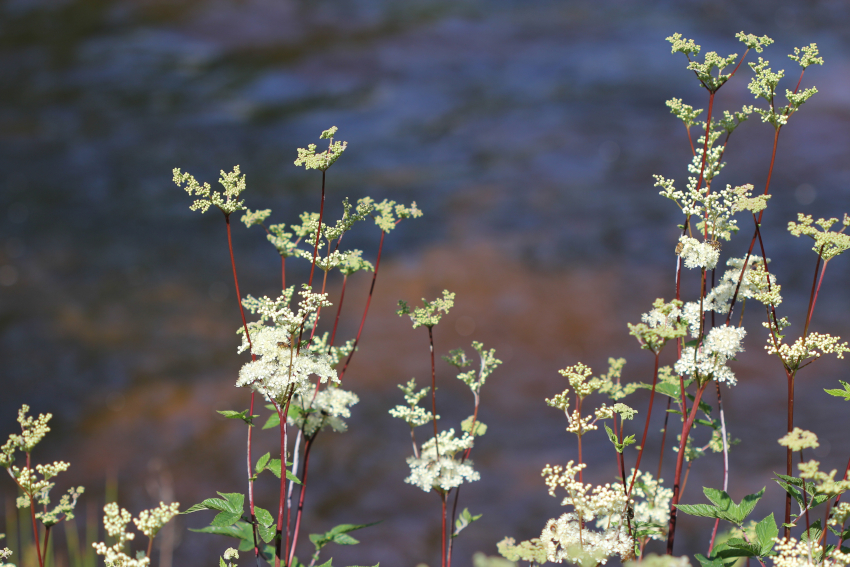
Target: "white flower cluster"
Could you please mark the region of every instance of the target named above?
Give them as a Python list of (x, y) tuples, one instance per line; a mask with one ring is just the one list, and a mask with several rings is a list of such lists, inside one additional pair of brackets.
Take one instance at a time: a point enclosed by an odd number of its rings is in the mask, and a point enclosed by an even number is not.
[(140, 531), (149, 538), (153, 538), (164, 525), (179, 513), (179, 503), (173, 503), (167, 506), (161, 501), (159, 507), (149, 510), (145, 510), (140, 513), (138, 518), (134, 518), (133, 522)]
[(110, 567), (148, 567), (150, 559), (146, 557), (139, 557), (132, 559), (123, 552), (125, 544), (135, 538), (135, 533), (126, 533), (126, 527), (131, 519), (130, 513), (125, 509), (120, 509), (116, 503), (109, 503), (104, 508), (104, 527), (108, 535), (116, 540), (114, 545), (108, 546), (102, 542), (96, 542), (92, 544), (97, 555), (104, 555), (105, 566)]
[(773, 549), (778, 553), (772, 559), (775, 567), (834, 567), (848, 565), (850, 561), (850, 554), (844, 553), (838, 550), (834, 550), (820, 562), (816, 562), (812, 559), (824, 552), (824, 547), (816, 542), (812, 543), (798, 541), (794, 538), (775, 538), (776, 545)]
[[(670, 504), (673, 494), (673, 490), (662, 486), (663, 479), (654, 480), (650, 472), (644, 472), (638, 475), (632, 494), (636, 502), (634, 506), (634, 516), (636, 521), (658, 524), (666, 527), (669, 518)], [(653, 533), (650, 537), (654, 539), (661, 539), (666, 537), (666, 533)], [(634, 474), (633, 468), (629, 476)]]
[(737, 381), (733, 372), (725, 364), (738, 353), (743, 351), (742, 341), (747, 332), (741, 327), (721, 326), (710, 329), (698, 352), (693, 346), (684, 347), (681, 357), (675, 364), (675, 371), (681, 375), (688, 375), (705, 379), (711, 378), (729, 385), (735, 385)]
[[(407, 384), (398, 386), (403, 392), (407, 406), (399, 405), (389, 411), (391, 416), (406, 421), (411, 428), (417, 427), (435, 419), (433, 414), (418, 405), (421, 400), (427, 395), (430, 388), (426, 387), (416, 391), (415, 379), (412, 378)], [(437, 414), (436, 419), (441, 418)]]
[(343, 432), (347, 430), (347, 425), (344, 420), (350, 417), (350, 407), (359, 402), (358, 396), (352, 392), (333, 386), (329, 386), (316, 394), (314, 399), (312, 393), (298, 394), (291, 402), (302, 409), (296, 416), (290, 411), (287, 417), (288, 424), (303, 430), (305, 435), (309, 437), (319, 430), (326, 426), (330, 426), (335, 432)]
[(680, 247), (677, 247), (678, 255), (683, 258), (685, 267), (690, 269), (697, 268), (714, 269), (719, 259), (719, 249), (709, 242), (701, 242), (696, 239), (683, 235), (679, 238)]
[[(462, 462), (454, 457), (457, 452), (469, 448), (473, 445), (473, 437), (466, 433), (459, 439), (454, 436), (454, 429), (440, 432), (435, 444), (435, 438), (430, 439), (421, 446), (420, 458), (410, 457), (406, 460), (412, 472), (404, 481), (416, 485), (428, 493), (432, 488), (439, 491), (446, 492), (462, 484), (465, 480), (469, 482), (479, 480), (481, 475), (472, 468), (472, 462), (468, 459)], [(437, 456), (437, 445), (440, 449)]]
[[(729, 268), (724, 273), (717, 285), (713, 287), (706, 297), (704, 304), (705, 311), (713, 310), (719, 313), (728, 313), (731, 301), (739, 281), (744, 263), (744, 258), (729, 258), (726, 263)], [(744, 277), (738, 290), (738, 299), (753, 298), (766, 287), (766, 279), (769, 274), (771, 287), (776, 286), (776, 279), (774, 275), (766, 273), (763, 268), (763, 259), (759, 256), (751, 255), (747, 261), (747, 266), (744, 272)], [(757, 266), (757, 271), (751, 275), (752, 269)]]
[(840, 343), (841, 337), (832, 337), (831, 335), (812, 332), (805, 338), (798, 338), (792, 346), (781, 342), (778, 349), (774, 343), (772, 336), (768, 336), (768, 344), (764, 347), (769, 355), (778, 353), (786, 365), (790, 368), (799, 368), (804, 361), (810, 358), (818, 358), (824, 354), (833, 353), (842, 359), (845, 352), (850, 352), (847, 342)]
[(764, 262), (753, 264), (745, 275), (745, 281), (752, 291), (752, 297), (767, 306), (777, 307), (782, 301), (780, 293), (781, 287), (776, 281), (775, 275), (769, 274)]
[(831, 510), (828, 525), (833, 526), (841, 526), (842, 528), (850, 516), (850, 503), (845, 502), (841, 502)]
[(633, 542), (625, 526), (613, 526), (603, 531), (595, 531), (582, 527), (576, 513), (566, 513), (556, 519), (549, 519), (539, 539), (549, 561), (556, 563), (570, 562), (585, 567), (592, 567), (606, 563), (609, 557), (617, 555), (624, 559), (633, 556)]
[(253, 387), (270, 400), (281, 400), (292, 387), (296, 393), (306, 394), (311, 388), (310, 375), (317, 375), (323, 384), (329, 380), (335, 383), (340, 382), (327, 355), (302, 352), (296, 355), (289, 346), (289, 333), (284, 328), (266, 326), (254, 335), (251, 352), (259, 358), (245, 364), (240, 371), (236, 386), (241, 387)]
[(429, 422), (433, 419), (433, 414), (420, 406), (406, 406), (398, 405), (389, 411), (391, 416), (405, 421), (412, 427), (417, 427)]
[[(11, 563), (6, 563), (5, 560), (9, 558), (14, 553), (7, 547), (3, 548), (5, 549), (0, 550), (0, 567), (16, 567)], [(0, 533), (0, 537), (4, 536)]]
[[(631, 557), (633, 550), (633, 542), (621, 520), (621, 516), (626, 507), (627, 499), (621, 484), (597, 486), (581, 483), (575, 479), (576, 474), (584, 468), (586, 464), (576, 465), (570, 460), (565, 467), (547, 465), (542, 471), (551, 496), (559, 486), (569, 493), (562, 502), (563, 506), (572, 506), (574, 510), (547, 522), (539, 539), (546, 552), (549, 561), (560, 563), (566, 561), (582, 565), (604, 564), (610, 556), (618, 555), (623, 559)], [(588, 529), (587, 524), (596, 518), (605, 518), (602, 532)]]
[(596, 430), (599, 428), (593, 422), (596, 420), (593, 414), (582, 417), (577, 410), (570, 414), (569, 412), (565, 411), (568, 421), (568, 426), (565, 430), (571, 433), (582, 435), (587, 432)]

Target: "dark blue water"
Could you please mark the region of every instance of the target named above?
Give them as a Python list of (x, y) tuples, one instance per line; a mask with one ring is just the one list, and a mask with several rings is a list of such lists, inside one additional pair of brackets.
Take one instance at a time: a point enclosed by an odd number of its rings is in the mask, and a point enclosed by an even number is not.
[[(437, 334), (438, 348), (450, 349), (480, 338), (506, 361), (483, 394), (482, 418), (492, 429), (475, 450), (482, 481), (464, 488), (460, 505), (485, 515), (458, 540), (456, 564), (463, 565), (477, 549), (492, 554), (504, 535), (532, 537), (560, 510), (539, 479), (541, 466), (574, 458), (574, 440), (563, 433), (564, 419), (542, 401), (564, 387), (556, 370), (582, 359), (601, 373), (609, 356), (628, 356), (627, 380), (646, 379), (652, 363), (624, 332), (657, 296), (671, 297), (677, 210), (651, 187), (653, 172), (684, 181), (689, 152), (683, 126), (663, 106), (673, 96), (704, 109), (707, 97), (663, 38), (677, 31), (722, 54), (743, 51), (732, 36), (742, 29), (778, 39), (765, 54), (794, 86), (798, 72), (785, 55), (794, 47), (817, 41), (827, 65), (808, 70), (803, 83), (820, 91), (783, 130), (763, 229), (792, 321), (801, 324), (815, 261), (807, 243), (788, 236), (783, 227), (800, 212), (835, 217), (850, 209), (848, 185), (850, 12), (844, 2), (695, 2), (461, 1), (64, 1), (4, 0), (0, 5), (0, 429), (9, 432), (22, 402), (57, 415), (43, 458), (71, 460), (75, 477), (98, 495), (108, 468), (117, 472), (122, 502), (135, 511), (156, 504), (161, 494), (143, 487), (165, 467), (184, 506), (220, 491), (242, 491), (244, 431), (212, 411), (245, 406), (248, 396), (232, 387), (240, 364), (233, 332), (238, 323), (221, 214), (189, 212), (189, 197), (170, 182), (173, 166), (214, 184), (219, 172), (239, 163), (248, 180), (248, 207), (274, 209), (273, 222), (294, 222), (299, 212), (318, 207), (319, 177), (294, 167), (295, 152), (333, 124), (350, 147), (328, 174), (328, 204), (333, 217), (343, 196), (417, 201), (426, 217), (399, 226), (387, 240), (370, 321), (347, 382), (361, 397), (347, 435), (323, 439), (313, 455), (306, 532), (323, 531), (340, 522), (385, 521), (362, 535), (363, 546), (333, 550), (340, 564), (436, 564), (438, 500), (406, 485), (407, 431), (385, 413), (401, 399), (394, 384), (428, 374), (427, 341), (392, 313), (396, 300), (435, 296), (445, 287), (458, 292), (458, 306)], [(749, 353), (740, 359), (740, 385), (725, 397), (733, 435), (745, 440), (733, 453), (733, 495), (757, 491), (780, 466), (785, 382), (778, 363), (761, 358), (760, 314), (751, 309)], [(845, 366), (821, 360), (800, 380), (798, 423), (823, 435), (825, 468), (842, 468), (849, 448), (840, 435), (845, 407), (820, 393), (846, 375)], [(765, 185), (773, 130), (753, 118), (732, 137), (720, 183)], [(243, 293), (274, 293), (279, 271), (277, 256), (258, 232), (233, 227)], [(830, 263), (814, 322), (819, 330), (846, 334), (848, 264), (842, 256)], [(228, 545), (180, 530), (174, 565), (208, 563)], [(443, 366), (445, 416), (461, 420), (472, 403)], [(746, 67), (717, 95), (720, 109), (752, 103)], [(354, 334), (368, 284), (353, 278), (342, 333)], [(720, 486), (720, 459), (708, 456), (685, 493), (696, 500), (701, 484)], [(602, 435), (588, 455), (602, 481), (610, 480), (615, 462)], [(348, 241), (374, 259), (378, 234), (362, 228)], [(682, 550), (704, 551), (705, 544), (683, 525)], [(752, 230), (742, 218), (743, 232), (725, 248), (740, 256)], [(181, 525), (200, 526), (204, 518), (189, 517)], [(293, 264), (292, 279), (306, 272)]]

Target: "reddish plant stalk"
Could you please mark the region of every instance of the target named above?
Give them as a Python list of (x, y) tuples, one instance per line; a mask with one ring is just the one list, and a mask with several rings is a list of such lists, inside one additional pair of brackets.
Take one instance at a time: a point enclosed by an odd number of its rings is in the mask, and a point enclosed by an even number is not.
[(288, 564), (292, 565), (297, 544), (303, 509), (306, 490), (306, 486), (310, 451), (315, 434), (305, 442), (305, 448), (303, 469), (301, 481), (299, 501), (296, 516), (295, 528), (293, 534), (292, 543), (288, 558)]
[(338, 307), (332, 332), (330, 339), (329, 346), (329, 353), (331, 348), (334, 344), (336, 331), (337, 331), (338, 324), (344, 299), (347, 280), (348, 274), (345, 274), (343, 279)]
[[(287, 418), (291, 400), (294, 390), (290, 390), (286, 397), (286, 401), (283, 411), (278, 403), (273, 403), (279, 418), (281, 461), (280, 490), (278, 516), (276, 528), (275, 559), (275, 567), (280, 567), (282, 544), (283, 521), (284, 513), (286, 517), (286, 541), (282, 551), (289, 549), (290, 541), (290, 521), (289, 504), (286, 498), (286, 449), (288, 444), (287, 429)], [(292, 361), (289, 362), (291, 367)], [(285, 561), (284, 565), (288, 565)]]
[[(722, 398), (719, 383), (715, 382), (717, 391), (718, 405), (721, 422), (721, 432), (723, 444), (724, 467), (723, 488), (724, 492), (728, 490), (728, 484), (729, 468), (727, 438), (725, 423), (725, 417), (722, 405)], [(715, 540), (719, 525), (719, 518), (717, 518), (713, 529), (708, 552), (709, 557), (714, 546)]]
[[(447, 567), (447, 557), (446, 553), (447, 549), (446, 532), (446, 515), (447, 517), (446, 497), (446, 493), (441, 493), (442, 512), (441, 521), (441, 563), (442, 567)], [(439, 453), (438, 458), (439, 460)]]
[[(31, 494), (27, 494), (30, 502), (30, 512), (33, 529), (34, 538), (40, 567), (44, 567), (44, 562), (41, 551), (35, 514), (35, 503)], [(26, 468), (31, 470), (31, 456), (28, 451), (26, 454)], [(46, 546), (45, 551), (46, 553)]]
[[(639, 470), (640, 464), (645, 447), (649, 424), (651, 416), (652, 408), (654, 404), (654, 397), (656, 389), (659, 365), (659, 353), (655, 352), (655, 359), (654, 364), (653, 379), (647, 416), (641, 442), (641, 447), (636, 460), (635, 471), (632, 477), (627, 493), (627, 498), (630, 496)], [(666, 425), (665, 427), (665, 435), (666, 433)]]
[[(759, 236), (759, 229), (764, 211), (762, 208), (757, 218), (753, 214), (755, 221), (755, 230), (746, 256), (743, 263), (741, 273), (734, 293), (731, 302), (726, 324), (729, 325), (742, 280), (747, 267), (749, 258), (755, 245), (756, 240)], [(781, 127), (775, 129), (775, 133), (770, 164), (765, 189), (763, 195), (768, 195), (772, 172), (774, 167), (779, 135)], [(765, 268), (767, 271), (767, 261), (764, 257)]]
[(700, 401), (706, 387), (707, 383), (699, 386), (690, 412), (687, 419), (683, 424), (682, 437), (677, 458), (676, 468), (674, 477), (673, 496), (671, 500), (670, 519), (668, 528), (667, 555), (672, 555), (673, 549), (677, 515), (677, 510), (676, 505), (678, 504), (681, 490), (679, 485), (685, 453), (685, 449), (690, 430), (696, 417)]
[(378, 272), (384, 239), (386, 233), (382, 229), (380, 242), (372, 280), (363, 315), (361, 321), (353, 346), (352, 350), (347, 358), (339, 377), (341, 381), (355, 351), (365, 323), (373, 293)]
[(281, 271), (282, 285), (281, 289), (284, 290), (286, 289), (286, 272), (285, 268), (286, 258), (285, 256), (281, 255)]
[[(479, 394), (474, 392), (475, 398), (475, 405), (471, 423), (470, 432), (474, 439), (474, 432), (476, 431), (477, 415), (478, 412), (480, 399)], [(449, 525), (449, 529), (452, 530), (455, 524), (457, 504), (459, 497), (460, 485), (455, 490), (455, 495), (452, 507), (452, 511)], [(453, 546), (453, 537), (449, 539), (448, 548), (447, 567), (451, 567), (452, 552)], [(461, 464), (463, 464), (468, 457), (473, 447), (471, 446), (465, 450), (461, 459)], [(414, 450), (416, 448), (414, 439)]]
[[(252, 465), (252, 433), (253, 427), (249, 423), (246, 450), (246, 461), (249, 490), (249, 509), (252, 521), (254, 537), (254, 546), (255, 558), (259, 558), (259, 549), (257, 537), (253, 484)], [(252, 350), (252, 344), (243, 307), (241, 300), (241, 293), (239, 289), (238, 279), (233, 250), (231, 230), (229, 218), (229, 213), (224, 214), (226, 224), (228, 245), (235, 287), (237, 301), (242, 321), (246, 339), (249, 345), (252, 361), (256, 361), (256, 356)], [(255, 393), (252, 388), (249, 410), (249, 415), (253, 415), (255, 399)]]

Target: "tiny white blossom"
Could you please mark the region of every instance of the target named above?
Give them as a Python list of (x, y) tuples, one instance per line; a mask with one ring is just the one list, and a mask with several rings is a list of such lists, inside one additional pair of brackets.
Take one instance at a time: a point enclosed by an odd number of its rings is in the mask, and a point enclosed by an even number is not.
[[(440, 433), (435, 444), (435, 437), (430, 439), (422, 445), (420, 457), (410, 457), (406, 460), (412, 472), (404, 481), (417, 486), (428, 493), (432, 488), (445, 492), (454, 488), (466, 481), (475, 481), (480, 479), (479, 473), (473, 469), (471, 460), (467, 459), (462, 463), (454, 457), (457, 452), (469, 448), (473, 445), (473, 439), (467, 432), (460, 438), (454, 437), (454, 428)], [(436, 444), (439, 446), (439, 457), (437, 454)]]
[(704, 379), (712, 378), (718, 381), (733, 385), (738, 383), (734, 374), (725, 364), (738, 353), (743, 351), (742, 341), (747, 332), (741, 327), (720, 326), (710, 330), (698, 351), (692, 346), (685, 347), (680, 358), (675, 365), (675, 370), (678, 374), (687, 375)]
[(701, 242), (693, 238), (684, 235), (679, 238), (681, 249), (677, 254), (683, 258), (685, 267), (690, 269), (695, 268), (700, 268), (713, 269), (716, 265), (719, 258), (719, 250), (707, 242)]

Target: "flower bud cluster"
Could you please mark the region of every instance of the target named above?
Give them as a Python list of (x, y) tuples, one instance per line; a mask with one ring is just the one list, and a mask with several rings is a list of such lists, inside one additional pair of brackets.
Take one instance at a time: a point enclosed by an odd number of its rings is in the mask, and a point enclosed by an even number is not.
[[(440, 432), (436, 441), (433, 437), (423, 444), (419, 457), (412, 456), (406, 459), (412, 473), (404, 481), (419, 487), (428, 493), (432, 489), (445, 493), (467, 481), (476, 481), (480, 479), (479, 473), (473, 469), (471, 460), (467, 459), (462, 462), (455, 457), (455, 453), (473, 446), (473, 437), (466, 432), (461, 438), (456, 438), (454, 428), (449, 430)], [(439, 455), (436, 451), (439, 446)]]

